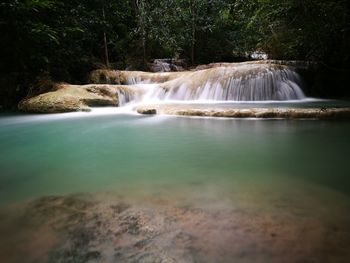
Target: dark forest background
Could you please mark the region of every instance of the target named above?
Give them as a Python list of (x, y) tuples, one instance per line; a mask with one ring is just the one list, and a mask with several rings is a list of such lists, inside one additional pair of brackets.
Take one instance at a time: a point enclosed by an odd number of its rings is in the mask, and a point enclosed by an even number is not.
[(247, 59), (247, 55), (255, 51), (261, 51), (267, 53), (271, 59), (315, 61), (318, 66), (316, 72), (304, 74), (311, 81), (316, 95), (331, 97), (342, 97), (350, 95), (347, 82), (350, 62), (349, 58), (350, 28), (349, 1), (345, 0), (161, 0), (0, 0), (0, 108), (5, 109), (14, 107), (19, 100), (25, 96), (43, 91), (54, 81), (61, 81), (73, 83), (85, 83), (89, 72), (95, 68), (136, 69), (147, 69), (147, 62), (155, 58), (180, 58), (185, 60), (189, 66), (220, 61), (241, 61)]

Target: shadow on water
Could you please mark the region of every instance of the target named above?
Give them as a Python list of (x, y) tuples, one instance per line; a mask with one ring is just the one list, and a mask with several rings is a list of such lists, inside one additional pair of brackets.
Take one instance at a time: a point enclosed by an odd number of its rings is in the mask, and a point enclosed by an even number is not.
[[(347, 165), (348, 161), (348, 151), (350, 148), (350, 122), (302, 120), (239, 120), (196, 118), (179, 117), (177, 120), (179, 128), (191, 126), (191, 129), (197, 130), (198, 134), (210, 137), (220, 143), (227, 144), (227, 149), (226, 158), (230, 160), (230, 155), (239, 153), (246, 163), (237, 163), (237, 165), (246, 165), (245, 168), (250, 169), (256, 165), (257, 170), (276, 172), (307, 180), (350, 194), (350, 167)], [(231, 160), (233, 166), (234, 160)]]

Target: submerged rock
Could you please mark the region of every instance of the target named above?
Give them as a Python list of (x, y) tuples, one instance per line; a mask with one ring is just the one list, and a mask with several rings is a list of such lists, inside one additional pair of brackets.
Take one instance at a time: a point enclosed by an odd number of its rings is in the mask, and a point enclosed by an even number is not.
[[(258, 213), (245, 209), (238, 209), (231, 203), (226, 203), (221, 200), (212, 199), (202, 202), (169, 198), (161, 201), (157, 198), (143, 197), (135, 200), (109, 196), (76, 195), (44, 197), (23, 205), (19, 211), (24, 211), (24, 216), (18, 215), (16, 219), (8, 223), (11, 227), (0, 225), (5, 229), (11, 229), (10, 236), (0, 235), (0, 244), (11, 244), (3, 254), (0, 245), (0, 261), (17, 263), (44, 262), (80, 263), (91, 262), (182, 262), (186, 263), (199, 262), (295, 262), (306, 262), (310, 257), (316, 262), (321, 262), (326, 257), (332, 262), (346, 262), (350, 255), (349, 244), (349, 225), (340, 221), (328, 222), (326, 218), (321, 218), (311, 213), (296, 215), (292, 213), (295, 201), (286, 202), (281, 199), (277, 200), (289, 209), (280, 210), (261, 209)], [(47, 237), (53, 240), (49, 244)], [(304, 210), (310, 211), (307, 205)], [(334, 231), (340, 228), (344, 231)]]

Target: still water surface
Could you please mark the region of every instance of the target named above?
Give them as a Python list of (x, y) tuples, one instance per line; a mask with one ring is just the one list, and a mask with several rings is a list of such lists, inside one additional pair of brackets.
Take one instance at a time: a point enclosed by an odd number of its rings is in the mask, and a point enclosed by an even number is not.
[[(87, 113), (73, 114), (41, 115), (3, 115), (0, 119), (0, 199), (2, 206), (46, 196), (76, 193), (98, 193), (107, 192), (122, 195), (127, 198), (145, 200), (150, 196), (161, 196), (171, 200), (182, 200), (204, 209), (222, 209), (226, 211), (232, 208), (248, 211), (257, 218), (261, 215), (267, 215), (272, 218), (276, 215), (286, 215), (279, 223), (283, 233), (283, 222), (291, 221), (301, 225), (301, 229), (314, 225), (314, 219), (321, 224), (320, 231), (325, 231), (328, 227), (345, 230), (327, 245), (345, 249), (328, 254), (340, 262), (348, 260), (345, 241), (350, 239), (350, 154), (350, 122), (303, 120), (259, 120), (221, 119), (131, 115), (125, 114), (95, 115)], [(219, 247), (207, 258), (208, 262), (231, 262), (234, 249), (220, 251), (224, 244), (220, 238), (212, 236), (212, 248)], [(278, 256), (287, 253), (281, 248), (276, 255), (258, 254), (241, 262), (282, 262)], [(294, 254), (313, 256), (325, 249), (317, 243), (314, 248)], [(254, 225), (262, 224), (262, 230), (275, 223), (271, 218), (269, 223), (257, 221)], [(200, 262), (205, 258), (198, 253), (193, 258)], [(310, 242), (318, 240), (319, 236), (311, 233)], [(286, 239), (294, 235), (286, 231)], [(218, 260), (216, 252), (223, 257)], [(295, 240), (304, 239), (299, 236)], [(184, 260), (180, 262), (193, 262)]]
[(169, 117), (152, 117), (133, 115), (102, 115), (90, 116), (86, 114), (77, 115), (68, 114), (48, 115), (25, 115), (1, 117), (0, 122), (0, 165), (1, 169), (0, 184), (0, 199), (2, 203), (49, 194), (63, 194), (61, 193), (123, 189), (130, 187), (138, 187), (150, 190), (160, 187), (181, 187), (195, 181), (216, 185), (220, 183), (231, 184), (248, 181), (252, 184), (266, 184), (275, 180), (301, 181), (306, 184), (317, 185), (350, 195), (350, 169), (349, 160), (350, 138), (350, 122), (329, 122), (309, 120), (252, 120)]

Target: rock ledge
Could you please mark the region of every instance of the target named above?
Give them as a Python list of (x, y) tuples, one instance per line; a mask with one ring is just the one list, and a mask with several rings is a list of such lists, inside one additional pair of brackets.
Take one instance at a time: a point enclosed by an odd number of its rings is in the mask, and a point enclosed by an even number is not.
[(272, 118), (295, 119), (350, 119), (350, 108), (274, 108), (241, 108), (237, 109), (233, 108), (203, 108), (192, 106), (192, 107), (181, 105), (151, 105), (147, 106), (141, 106), (137, 108), (137, 112), (141, 114), (164, 114), (169, 115), (190, 116), (213, 117), (238, 118)]

